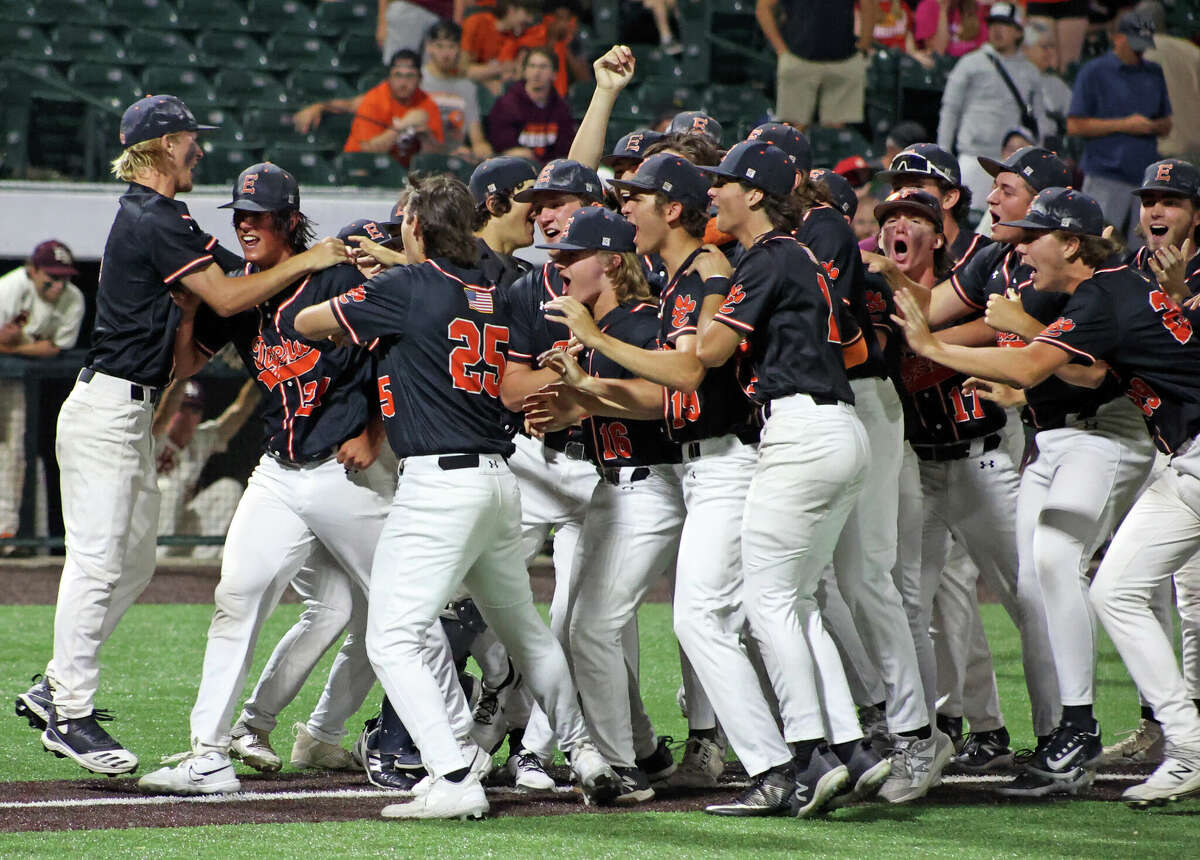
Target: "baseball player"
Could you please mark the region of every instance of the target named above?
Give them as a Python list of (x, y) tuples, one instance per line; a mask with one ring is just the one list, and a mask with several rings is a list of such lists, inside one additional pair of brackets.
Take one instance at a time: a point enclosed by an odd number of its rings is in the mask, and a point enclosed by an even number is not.
[[(186, 290), (228, 315), (254, 306), (296, 279), (346, 259), (343, 243), (328, 238), (272, 270), (237, 279), (222, 273), (241, 262), (200, 229), (176, 194), (192, 189), (194, 167), (202, 154), (195, 137), (201, 128), (183, 102), (170, 95), (144, 97), (124, 111), (120, 131), (123, 152), (113, 163), (114, 174), (128, 183), (105, 246), (91, 350), (77, 382), (60, 411), (56, 441), (60, 467), (67, 551), (55, 615), (54, 654), (42, 681), (25, 695), (39, 707), (31, 712), (35, 726), (43, 722), (42, 746), (96, 773), (117, 774), (134, 771), (138, 758), (115, 741), (100, 724), (92, 702), (99, 680), (98, 651), (153, 574), (159, 498), (150, 432), (154, 402), (171, 377), (181, 311), (172, 296)], [(134, 521), (144, 524), (135, 532), (130, 529)]]
[[(1170, 468), (1137, 500), (1115, 535), (1091, 586), (1090, 601), (1135, 681), (1161, 721), (1169, 746), (1163, 764), (1144, 782), (1126, 789), (1122, 798), (1133, 807), (1160, 804), (1200, 791), (1200, 716), (1188, 696), (1170, 643), (1149, 606), (1155, 588), (1178, 570), (1197, 550), (1196, 495), (1200, 480), (1193, 441), (1200, 428), (1200, 391), (1195, 382), (1200, 356), (1190, 320), (1166, 292), (1111, 256), (1112, 246), (1100, 236), (1105, 219), (1094, 199), (1065, 188), (1048, 188), (1038, 194), (1024, 219), (1001, 224), (1027, 231), (1018, 247), (1039, 291), (1066, 293), (1070, 297), (1058, 318), (1023, 349), (976, 348), (947, 344), (931, 336), (918, 305), (906, 290), (896, 297), (910, 345), (922, 355), (973, 376), (1024, 388), (1035, 386), (1068, 362), (1089, 366), (1102, 359), (1108, 362), (1143, 415), (1158, 448), (1172, 455)], [(1033, 763), (1039, 770), (1056, 769), (1088, 754), (1081, 748), (1059, 763), (1036, 756)]]
[(556, 735), (568, 752), (586, 798), (612, 800), (621, 784), (589, 740), (562, 650), (535, 610), (524, 565), (517, 482), (504, 461), (514, 449), (504, 429), (505, 417), (499, 394), (509, 336), (505, 298), (494, 286), (480, 283), (477, 248), (471, 230), (472, 199), (463, 183), (445, 176), (416, 181), (408, 199), (402, 235), (410, 266), (395, 268), (351, 292), (302, 312), (299, 329), (312, 339), (344, 332), (357, 344), (382, 337), (377, 384), (389, 441), (400, 460), (400, 482), (376, 552), (367, 636), (368, 653), (386, 692), (419, 747), (429, 774), (412, 802), (384, 807), (383, 816), (402, 818), (480, 817), (489, 806), (473, 764), (490, 757), (467, 738), (471, 720), (460, 689), (453, 721), (423, 653), (424, 643), (443, 606), (465, 583), (485, 620), (494, 629), (551, 720)]
[[(194, 311), (186, 344), (190, 357), (177, 350), (177, 368), (196, 369), (227, 342), (233, 343), (264, 394), (265, 453), (252, 474), (230, 525), (196, 703), (191, 715), (192, 751), (174, 767), (164, 767), (139, 779), (139, 789), (159, 793), (214, 794), (241, 790), (229, 755), (233, 712), (248, 670), (260, 625), (308, 558), (318, 551), (315, 567), (338, 565), (367, 593), (374, 545), (385, 516), (389, 480), (382, 468), (369, 469), (382, 438), (377, 417), (372, 423), (373, 390), (370, 358), (365, 349), (303, 339), (293, 325), (295, 314), (309, 302), (340, 294), (362, 282), (361, 274), (350, 265), (299, 278), (260, 306), (224, 321), (210, 310)], [(248, 274), (256, 269), (269, 271), (303, 250), (312, 230), (301, 210), (298, 185), (290, 173), (267, 161), (245, 169), (235, 182), (231, 207)], [(330, 691), (318, 712), (328, 711), (324, 740), (344, 729), (345, 720), (358, 709), (373, 683), (360, 630), (342, 656), (358, 662), (358, 670), (346, 669), (358, 683)], [(264, 729), (243, 724), (247, 734), (265, 734)], [(279, 767), (263, 754), (262, 763)]]
[[(75, 345), (85, 310), (83, 294), (69, 279), (77, 273), (72, 254), (64, 243), (51, 239), (38, 244), (23, 265), (0, 277), (0, 355), (15, 355), (33, 358), (49, 358)], [(24, 380), (3, 378), (0, 382), (0, 401), (6, 404), (7, 416), (0, 428), (0, 461), (5, 464), (0, 470), (0, 539), (15, 537), (19, 526), (19, 513), (25, 474), (25, 440), (26, 418)]]
[(742, 802), (807, 817), (823, 809), (850, 779), (844, 761), (861, 745), (862, 733), (838, 654), (823, 626), (813, 595), (860, 489), (869, 454), (866, 434), (852, 407), (854, 397), (845, 374), (841, 344), (853, 334), (843, 332), (824, 274), (814, 257), (787, 232), (791, 227), (787, 199), (795, 184), (796, 169), (783, 151), (755, 140), (736, 144), (712, 172), (717, 179), (710, 194), (717, 209), (717, 228), (736, 236), (746, 253), (732, 275), (732, 287), (713, 320), (700, 334), (698, 357), (707, 368), (724, 365), (746, 340), (749, 349), (738, 365), (743, 387), (761, 407), (765, 422), (742, 522), (744, 601), (749, 621), (779, 703), (786, 741), (793, 745), (795, 770), (768, 770)]
[(533, 184), (538, 172), (525, 160), (501, 155), (487, 160), (475, 167), (468, 185), (475, 205), (473, 227), (480, 253), (480, 267), (489, 281), (506, 290), (519, 278), (530, 271), (529, 264), (514, 257), (512, 253), (533, 243), (533, 217), (530, 202), (516, 202), (512, 196)]

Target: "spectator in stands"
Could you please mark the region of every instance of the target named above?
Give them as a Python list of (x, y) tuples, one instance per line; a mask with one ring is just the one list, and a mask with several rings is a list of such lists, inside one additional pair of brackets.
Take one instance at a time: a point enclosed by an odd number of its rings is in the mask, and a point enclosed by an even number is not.
[(683, 46), (673, 35), (670, 26), (669, 17), (671, 13), (675, 12), (676, 6), (675, 0), (641, 0), (642, 4), (650, 11), (653, 18), (663, 52), (670, 55), (682, 54)]
[[(47, 240), (37, 245), (24, 265), (0, 277), (0, 355), (15, 355), (32, 359), (51, 358), (76, 344), (85, 309), (84, 295), (69, 279), (77, 273), (72, 254), (66, 245), (56, 240)], [(23, 379), (0, 379), (0, 402), (3, 406), (0, 422), (0, 538), (15, 537), (19, 527), (19, 512), (26, 466), (25, 453), (26, 414)]]
[(576, 130), (569, 105), (554, 89), (553, 80), (558, 68), (558, 58), (554, 51), (544, 46), (528, 50), (522, 66), (522, 80), (512, 84), (491, 110), (487, 118), (488, 136), (495, 150), (503, 154), (526, 158), (542, 163), (567, 155)]
[(1037, 144), (1036, 136), (1030, 130), (1023, 127), (1015, 127), (1004, 133), (1001, 153), (1003, 161), (1020, 149)]
[[(1038, 117), (1041, 146), (1061, 154), (1065, 149), (1066, 121), (1071, 99), (1071, 89), (1059, 75), (1059, 57), (1056, 31), (1052, 23), (1044, 19), (1028, 21), (1025, 28), (1023, 49), (1026, 57), (1041, 74), (1041, 100), (1042, 112)], [(1042, 124), (1043, 115), (1047, 121)]]
[(1135, 232), (1138, 221), (1137, 198), (1130, 193), (1140, 185), (1145, 167), (1158, 160), (1157, 137), (1172, 131), (1171, 107), (1161, 66), (1144, 60), (1142, 54), (1154, 45), (1154, 24), (1147, 16), (1131, 11), (1121, 15), (1110, 52), (1083, 65), (1076, 79), (1068, 119), (1068, 133), (1086, 138), (1080, 164), (1085, 176), (1082, 191), (1097, 200), (1110, 223), (1128, 241), (1130, 250), (1135, 250), (1143, 244)]
[(1070, 65), (1080, 59), (1088, 25), (1089, 1), (1085, 0), (1031, 0), (1027, 3), (1026, 11), (1031, 23), (1035, 22), (1051, 31), (1057, 48), (1057, 70), (1060, 74), (1065, 73)]
[(1014, 3), (993, 3), (988, 12), (988, 43), (962, 58), (950, 73), (943, 95), (937, 137), (939, 146), (956, 154), (959, 158), (961, 181), (971, 192), (980, 215), (992, 184), (992, 177), (978, 164), (979, 155), (999, 160), (1005, 131), (1016, 126), (1035, 127), (1040, 104), (1041, 79), (1037, 70), (1020, 52), (1023, 30), (1019, 10)]
[(871, 49), (878, 0), (859, 0), (859, 35), (856, 42), (854, 6), (844, 0), (757, 0), (755, 12), (759, 24), (768, 42), (777, 55), (777, 119), (803, 129), (816, 118), (820, 125), (835, 127), (862, 122), (867, 58)]
[(381, 50), (382, 61), (387, 64), (399, 50), (420, 51), (423, 37), (432, 25), (441, 19), (449, 19), (461, 24), (467, 0), (378, 0), (376, 40)]
[(355, 113), (355, 118), (344, 147), (345, 152), (386, 152), (405, 163), (416, 150), (415, 142), (423, 140), (440, 145), (445, 141), (439, 106), (420, 88), (421, 74), (419, 53), (402, 48), (391, 60), (388, 78), (365, 93), (350, 99), (333, 99), (309, 105), (294, 115), (294, 124), (298, 131), (306, 133), (317, 125), (324, 111)]
[(422, 73), (422, 87), (439, 107), (445, 139), (439, 150), (464, 157), (482, 160), (492, 156), (492, 149), (486, 138), (479, 109), (476, 84), (461, 74), (461, 27), (450, 21), (438, 21), (427, 32), (424, 51), (425, 63)]
[(923, 142), (928, 142), (930, 138), (929, 134), (921, 124), (913, 120), (902, 120), (889, 129), (885, 138), (885, 152), (879, 160), (879, 164), (882, 168), (887, 169), (896, 155), (913, 144)]
[(912, 34), (917, 50), (930, 54), (938, 54), (957, 58), (981, 47), (987, 40), (986, 6), (978, 0), (920, 0), (914, 11)]
[(842, 159), (833, 167), (833, 172), (847, 180), (852, 188), (859, 188), (869, 183), (876, 170), (862, 155), (852, 155)]
[[(876, 12), (871, 30), (873, 41), (886, 48), (901, 51), (907, 50), (911, 41), (911, 19), (909, 5), (905, 0), (876, 0)], [(858, 32), (864, 32), (861, 28)]]
[(495, 94), (501, 93), (506, 84), (517, 78), (517, 59), (521, 49), (520, 40), (533, 25), (541, 13), (541, 0), (499, 0), (493, 9), (482, 9), (467, 17), (463, 24), (461, 41), (463, 54), (468, 64), (468, 77), (487, 87)]
[[(1148, 0), (1137, 6), (1135, 10), (1149, 17), (1155, 26), (1154, 46), (1144, 53), (1145, 59), (1160, 64), (1164, 75), (1171, 104), (1200, 106), (1200, 47), (1185, 39), (1164, 33), (1166, 17), (1163, 5), (1155, 0)], [(1158, 148), (1161, 155), (1177, 157), (1193, 163), (1200, 163), (1200, 111), (1189, 110), (1173, 115), (1171, 132), (1159, 139)]]

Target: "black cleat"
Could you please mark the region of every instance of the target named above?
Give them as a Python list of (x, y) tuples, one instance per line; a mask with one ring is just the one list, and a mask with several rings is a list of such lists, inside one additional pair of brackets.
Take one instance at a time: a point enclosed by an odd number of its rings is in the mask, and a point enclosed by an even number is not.
[(669, 737), (660, 737), (654, 751), (647, 757), (635, 759), (635, 766), (643, 772), (650, 783), (662, 782), (675, 773), (677, 766), (669, 746), (673, 739)]
[(85, 769), (98, 774), (113, 776), (130, 773), (136, 770), (138, 763), (137, 757), (125, 749), (100, 726), (98, 721), (111, 721), (112, 717), (104, 711), (96, 711), (80, 719), (58, 719), (52, 706), (49, 713), (50, 719), (41, 737), (44, 748), (59, 758), (70, 758)]
[(843, 789), (829, 802), (829, 808), (834, 809), (869, 799), (877, 793), (891, 773), (891, 760), (879, 756), (869, 741), (865, 739), (857, 745), (845, 765), (848, 772), (848, 778)]
[(49, 721), (49, 712), (53, 702), (53, 694), (48, 679), (39, 673), (32, 677), (33, 685), (25, 692), (16, 697), (15, 712), (17, 716), (26, 718), (30, 726), (40, 731), (45, 729)]
[(830, 802), (849, 783), (849, 772), (846, 766), (842, 764), (826, 744), (821, 743), (813, 751), (805, 770), (796, 769), (795, 788), (791, 800), (791, 813), (798, 818), (804, 818), (819, 814)]
[(994, 730), (970, 733), (960, 752), (952, 760), (952, 764), (956, 767), (972, 773), (982, 773), (1009, 769), (1014, 764), (1014, 754), (1009, 745), (1009, 735), (1005, 727)]
[(791, 804), (796, 785), (790, 770), (785, 773), (772, 769), (757, 776), (749, 789), (738, 798), (728, 803), (708, 805), (705, 809), (707, 813), (716, 815), (746, 817), (758, 817), (788, 815), (792, 814)]

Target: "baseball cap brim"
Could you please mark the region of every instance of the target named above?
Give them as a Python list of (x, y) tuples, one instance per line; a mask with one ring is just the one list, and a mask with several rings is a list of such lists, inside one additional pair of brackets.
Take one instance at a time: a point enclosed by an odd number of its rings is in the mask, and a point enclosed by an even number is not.
[(62, 265), (52, 265), (50, 266), (42, 266), (38, 267), (41, 271), (51, 275), (62, 276), (72, 276), (78, 274), (78, 270), (74, 267)]
[(1017, 172), (1014, 168), (1008, 165), (1003, 161), (980, 155), (977, 159), (979, 163), (990, 176), (995, 177), (1001, 173), (1008, 172)]
[(623, 154), (621, 155), (609, 155), (603, 156), (600, 160), (600, 164), (607, 166), (612, 167), (621, 162), (640, 162), (644, 160), (643, 155)]
[(727, 170), (723, 170), (719, 166), (704, 166), (696, 165), (697, 169), (702, 172), (711, 174), (736, 181), (745, 181), (753, 184), (751, 181), (739, 175)]
[(511, 199), (517, 202), (530, 202), (538, 193), (553, 194), (569, 194), (602, 202), (602, 196), (583, 189), (539, 187), (535, 185), (514, 194)]
[(661, 190), (644, 179), (639, 182), (637, 175), (627, 180), (609, 180), (609, 184), (616, 188), (628, 188), (637, 191), (654, 191)]
[(902, 199), (900, 200), (882, 202), (875, 207), (874, 215), (881, 225), (887, 217), (897, 212), (902, 212), (915, 215), (931, 222), (937, 232), (941, 232), (943, 227), (942, 221), (934, 217), (929, 208), (919, 203)]
[(995, 225), (1039, 232), (1051, 232), (1061, 229), (1068, 229), (1062, 227), (1061, 224), (1047, 224), (1027, 218), (1011, 222), (999, 222)]
[(378, 245), (386, 247), (402, 242), (403, 238), (402, 236), (390, 236), (382, 240), (375, 240), (361, 233), (352, 233), (342, 241), (348, 241), (351, 236), (359, 235), (368, 239)]
[(548, 243), (538, 244), (533, 247), (539, 249), (559, 251), (568, 251), (609, 250), (611, 249), (595, 248), (561, 241), (557, 243)]
[(1191, 198), (1200, 197), (1200, 189), (1194, 193), (1176, 187), (1160, 184), (1150, 184), (1132, 190), (1132, 194), (1139, 197), (1147, 193), (1163, 194), (1187, 198)]
[(195, 130), (198, 131), (204, 131), (219, 130), (221, 126), (197, 124)]
[(255, 201), (248, 199), (241, 199), (222, 205), (216, 208), (223, 209), (232, 209), (241, 211), (262, 212), (269, 212), (273, 210), (263, 206)]

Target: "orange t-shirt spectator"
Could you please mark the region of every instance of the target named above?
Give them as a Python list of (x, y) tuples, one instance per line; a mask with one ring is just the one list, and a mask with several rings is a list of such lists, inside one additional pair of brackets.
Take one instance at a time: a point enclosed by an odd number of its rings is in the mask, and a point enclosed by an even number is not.
[(413, 51), (400, 50), (393, 59), (388, 78), (359, 97), (355, 110), (355, 118), (344, 147), (345, 152), (387, 152), (400, 159), (403, 155), (397, 147), (397, 141), (408, 132), (429, 135), (439, 143), (444, 142), (444, 132), (439, 107), (420, 87), (421, 74), (418, 55)]
[(536, 0), (499, 0), (494, 11), (479, 11), (467, 17), (463, 23), (462, 48), (470, 64), (488, 64), (494, 61), (511, 60), (515, 58), (518, 50), (515, 43), (533, 24), (540, 13), (540, 3)]

